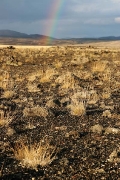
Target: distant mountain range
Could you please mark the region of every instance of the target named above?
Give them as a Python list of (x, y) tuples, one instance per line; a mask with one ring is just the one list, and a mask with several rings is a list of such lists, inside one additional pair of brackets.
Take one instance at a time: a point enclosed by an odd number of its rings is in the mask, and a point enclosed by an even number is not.
[[(120, 36), (115, 37), (117, 36), (105, 36), (107, 37), (102, 37), (94, 38), (90, 37), (82, 38), (70, 38), (68, 39), (73, 40), (80, 41), (78, 40), (85, 41), (93, 41), (95, 40), (102, 41), (100, 40), (104, 41), (102, 40), (109, 41), (116, 40), (120, 40)], [(66, 37), (66, 39), (67, 39), (67, 38)]]
[(10, 44), (11, 45), (72, 45), (81, 44), (90, 43), (103, 42), (116, 41), (120, 40), (120, 36), (117, 37), (113, 36), (102, 37), (96, 38), (87, 37), (83, 38), (63, 38), (59, 39), (43, 35), (37, 34), (31, 34), (21, 33), (16, 31), (8, 30), (0, 30), (0, 44), (6, 45)]
[[(37, 39), (50, 38), (54, 40), (57, 38), (55, 38), (43, 35), (37, 34), (31, 34), (21, 33), (16, 31), (10, 30), (0, 30), (0, 37), (16, 38), (28, 38)], [(93, 38), (89, 37), (81, 38), (73, 38), (75, 37), (71, 38), (63, 38), (63, 40), (67, 40), (80, 41), (92, 41), (96, 40), (100, 41), (103, 40), (107, 41), (116, 40), (120, 40), (120, 36), (116, 37), (117, 36), (107, 36), (105, 37)], [(62, 38), (61, 39), (62, 41)]]
[(29, 35), (25, 33), (21, 33), (16, 31), (10, 30), (0, 30), (0, 37), (16, 38), (27, 38), (40, 39), (47, 38), (56, 39), (51, 37), (47, 36), (38, 34), (29, 34)]

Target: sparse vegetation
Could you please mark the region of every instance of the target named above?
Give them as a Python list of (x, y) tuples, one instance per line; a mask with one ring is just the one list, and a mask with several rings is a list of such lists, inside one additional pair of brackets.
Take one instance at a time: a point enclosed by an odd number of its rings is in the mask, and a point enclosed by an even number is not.
[(12, 117), (9, 116), (9, 114), (6, 115), (6, 117), (4, 111), (0, 110), (0, 127), (6, 126), (4, 127), (9, 127), (10, 122), (12, 121)]
[(23, 115), (26, 116), (39, 116), (46, 117), (48, 114), (47, 108), (46, 110), (44, 107), (35, 106), (37, 107), (33, 106), (35, 107), (29, 108), (25, 108), (23, 111)]
[(29, 168), (37, 169), (38, 164), (39, 165), (42, 166), (46, 166), (50, 164), (55, 158), (55, 155), (56, 151), (55, 153), (56, 148), (52, 146), (49, 145), (48, 142), (45, 144), (43, 146), (41, 142), (37, 144), (32, 144), (34, 145), (30, 144), (31, 145), (27, 144), (27, 145), (22, 141), (17, 143), (16, 143), (14, 148), (13, 151), (15, 158), (20, 161), (22, 166)]
[[(3, 180), (12, 178), (17, 179), (60, 179), (119, 179), (119, 170), (120, 154), (119, 150), (120, 132), (120, 75), (119, 71), (120, 67), (120, 50), (116, 48), (110, 48), (87, 46), (62, 46), (42, 47), (36, 48), (32, 47), (19, 47), (11, 48), (8, 46), (0, 49), (0, 135), (0, 168), (0, 175)], [(48, 143), (39, 140), (47, 137)], [(55, 150), (59, 148), (59, 153)]]

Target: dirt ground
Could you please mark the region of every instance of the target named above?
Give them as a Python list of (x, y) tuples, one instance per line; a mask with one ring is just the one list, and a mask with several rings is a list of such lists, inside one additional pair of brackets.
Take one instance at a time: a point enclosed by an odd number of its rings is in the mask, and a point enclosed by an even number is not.
[(88, 47), (70, 46), (65, 46), (30, 48), (28, 47), (24, 48), (1, 46), (0, 49), (0, 134), (0, 179), (3, 180), (54, 180), (120, 180), (120, 52), (119, 48), (110, 48), (87, 46)]

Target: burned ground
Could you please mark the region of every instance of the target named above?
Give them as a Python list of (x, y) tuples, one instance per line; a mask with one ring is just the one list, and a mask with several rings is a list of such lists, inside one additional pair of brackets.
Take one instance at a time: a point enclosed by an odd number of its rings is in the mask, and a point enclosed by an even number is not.
[[(120, 53), (119, 49), (108, 48), (78, 47), (69, 46), (61, 47), (53, 47), (37, 49), (0, 48), (0, 116), (0, 179), (38, 179), (51, 180), (55, 179), (66, 180), (73, 179), (80, 180), (93, 179), (98, 180), (102, 179), (112, 180), (116, 180), (120, 179), (120, 96)], [(41, 148), (47, 143), (47, 148), (43, 148), (46, 152), (45, 157), (51, 153), (50, 160), (42, 164), (38, 161), (40, 154), (36, 157), (36, 147), (34, 153), (37, 163), (31, 165), (30, 157), (22, 155), (18, 157), (19, 148), (24, 148), (20, 150), (25, 152), (24, 146), (28, 148), (29, 153), (33, 153), (29, 150), (41, 142)], [(50, 148), (55, 148), (52, 154)]]

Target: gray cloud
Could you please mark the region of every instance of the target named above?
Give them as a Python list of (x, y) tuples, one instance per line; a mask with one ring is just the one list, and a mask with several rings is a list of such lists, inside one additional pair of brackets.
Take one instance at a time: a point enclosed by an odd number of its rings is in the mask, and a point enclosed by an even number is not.
[(0, 29), (10, 29), (22, 32), (29, 33), (34, 33), (45, 34), (45, 32), (48, 36), (52, 25), (55, 27), (52, 35), (56, 37), (82, 37), (89, 36), (93, 37), (111, 35), (116, 35), (116, 36), (120, 35), (119, 31), (120, 27), (120, 0), (62, 0), (63, 2), (60, 12), (58, 14), (57, 19), (53, 18), (50, 15), (54, 9), (55, 4), (57, 0), (2, 0), (0, 2)]
[(0, 3), (0, 19), (2, 20), (9, 21), (9, 20), (13, 22), (17, 21), (21, 21), (23, 22), (27, 21), (32, 21), (36, 20), (43, 19), (47, 18), (47, 13), (49, 10), (50, 4), (50, 0), (47, 1), (47, 3), (43, 0), (39, 1), (39, 0), (32, 1), (32, 0), (5, 0), (1, 2)]

